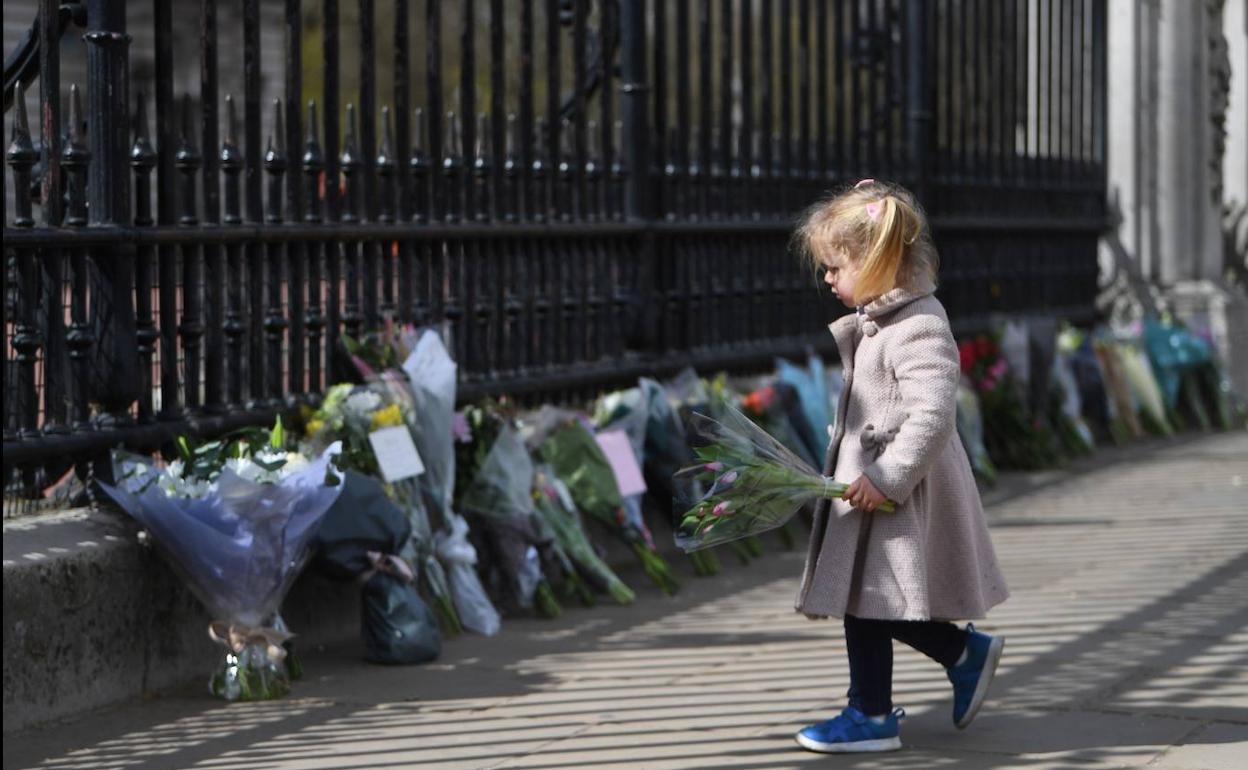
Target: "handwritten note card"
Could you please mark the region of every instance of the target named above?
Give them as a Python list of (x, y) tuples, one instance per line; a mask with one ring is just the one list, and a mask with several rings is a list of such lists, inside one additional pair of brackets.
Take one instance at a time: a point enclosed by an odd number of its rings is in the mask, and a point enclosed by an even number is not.
[(599, 445), (611, 466), (622, 496), (627, 497), (645, 492), (647, 488), (640, 468), (627, 435), (624, 431), (616, 430), (597, 434), (596, 438)]
[(384, 480), (389, 483), (419, 475), (425, 471), (424, 466), (407, 427), (401, 426), (379, 429), (368, 436)]

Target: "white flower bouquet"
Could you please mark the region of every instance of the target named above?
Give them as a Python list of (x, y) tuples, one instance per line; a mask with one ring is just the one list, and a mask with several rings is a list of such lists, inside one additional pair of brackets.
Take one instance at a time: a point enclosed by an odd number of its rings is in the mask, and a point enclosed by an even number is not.
[(113, 453), (115, 485), (100, 484), (106, 493), (150, 534), (151, 540), (211, 614), (210, 636), (228, 649), (209, 685), (213, 694), (228, 700), (259, 700), (279, 697), (288, 691), (290, 675), (283, 643), (291, 636), (276, 615), (285, 596), (310, 554), (310, 541), (320, 521), (338, 495), (340, 480), (329, 460), (339, 449), (333, 445), (314, 460), (284, 449), (285, 437), (279, 421), (272, 431), (251, 431), (195, 446), (182, 436), (177, 441), (180, 458), (160, 468), (150, 458), (121, 452)]

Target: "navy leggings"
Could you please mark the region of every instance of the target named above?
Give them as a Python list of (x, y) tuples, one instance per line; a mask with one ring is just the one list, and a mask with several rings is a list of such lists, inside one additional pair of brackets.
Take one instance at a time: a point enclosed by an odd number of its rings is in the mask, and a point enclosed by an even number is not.
[(965, 631), (946, 621), (906, 621), (865, 619), (846, 614), (844, 621), (846, 644), (850, 670), (849, 704), (868, 716), (884, 715), (892, 710), (891, 692), (893, 656), (892, 643), (894, 639), (903, 642), (936, 661), (947, 669), (955, 665), (965, 649), (967, 635)]

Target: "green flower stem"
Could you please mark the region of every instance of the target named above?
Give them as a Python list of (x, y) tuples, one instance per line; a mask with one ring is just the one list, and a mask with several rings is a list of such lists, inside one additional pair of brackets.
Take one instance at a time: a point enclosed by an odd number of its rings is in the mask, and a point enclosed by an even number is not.
[(592, 607), (596, 605), (596, 597), (589, 586), (574, 569), (565, 572), (563, 589), (566, 601), (579, 601), (583, 606)]
[(636, 541), (631, 544), (635, 553), (643, 565), (643, 569), (649, 578), (667, 595), (674, 595), (680, 588), (679, 583), (664, 560), (640, 541)]
[(792, 523), (787, 523), (777, 530), (783, 549), (790, 551), (795, 550), (796, 546), (796, 537), (792, 529)]
[(303, 678), (303, 667), (301, 659), (295, 652), (293, 642), (288, 641), (282, 644), (286, 651), (285, 664), (291, 681), (297, 681)]
[(718, 574), (720, 570), (720, 566), (717, 559), (711, 551), (707, 550), (705, 551), (698, 551), (687, 554), (688, 557), (695, 570), (695, 574), (699, 576), (712, 576)]
[(716, 553), (710, 549), (698, 552), (707, 571), (706, 574), (711, 576), (719, 574), (722, 569), (720, 561)]
[(627, 605), (632, 603), (635, 599), (635, 594), (631, 588), (617, 578), (607, 583), (607, 588), (608, 592), (615, 601), (621, 605)]
[(742, 565), (748, 565), (751, 560), (751, 554), (749, 549), (739, 540), (732, 540), (725, 545), (735, 554)]
[(449, 636), (456, 636), (463, 633), (463, 628), (449, 597), (438, 594), (433, 594), (433, 603), (443, 632)]
[(534, 597), (536, 611), (539, 617), (550, 619), (558, 618), (562, 613), (562, 607), (555, 596), (549, 583), (544, 580), (538, 584)]

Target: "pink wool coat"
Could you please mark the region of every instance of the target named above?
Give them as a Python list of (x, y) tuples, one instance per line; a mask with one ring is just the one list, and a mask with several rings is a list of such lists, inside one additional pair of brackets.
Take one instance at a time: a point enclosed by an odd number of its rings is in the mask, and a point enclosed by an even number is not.
[(914, 288), (896, 288), (865, 307), (862, 313), (845, 316), (830, 325), (844, 366), (845, 385), (838, 408), (836, 428), (827, 452), (824, 473), (848, 484), (864, 473), (882, 493), (898, 504), (895, 513), (859, 511), (843, 501), (819, 501), (806, 563), (795, 607), (810, 617), (854, 615), (865, 618), (913, 620), (978, 618), (1009, 595), (988, 534), (980, 498), (966, 454), (955, 431), (956, 393), (960, 377), (959, 356), (943, 306), (931, 295), (935, 287), (926, 282)]

